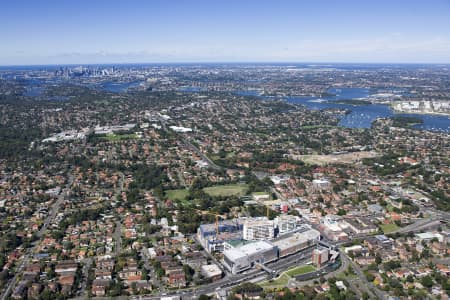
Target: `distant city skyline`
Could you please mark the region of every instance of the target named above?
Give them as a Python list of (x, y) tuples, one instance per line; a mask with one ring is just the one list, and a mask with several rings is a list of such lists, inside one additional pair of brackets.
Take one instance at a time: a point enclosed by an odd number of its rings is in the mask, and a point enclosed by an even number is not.
[(32, 1), (19, 0), (0, 3), (0, 16), (2, 23), (0, 30), (0, 65), (89, 64), (208, 62), (295, 62), (376, 63), (450, 63), (450, 1), (442, 0), (429, 1), (409, 0), (387, 1), (326, 0), (312, 1), (214, 1), (199, 0), (195, 1), (105, 1), (58, 1), (54, 0)]

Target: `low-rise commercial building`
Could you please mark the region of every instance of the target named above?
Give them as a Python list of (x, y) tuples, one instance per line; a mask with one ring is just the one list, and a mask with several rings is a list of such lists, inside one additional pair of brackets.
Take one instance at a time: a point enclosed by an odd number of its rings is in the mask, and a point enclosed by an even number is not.
[(209, 265), (203, 265), (201, 268), (201, 273), (204, 277), (205, 278), (210, 280), (213, 281), (219, 280), (222, 276), (222, 272), (220, 268), (215, 264), (211, 264)]

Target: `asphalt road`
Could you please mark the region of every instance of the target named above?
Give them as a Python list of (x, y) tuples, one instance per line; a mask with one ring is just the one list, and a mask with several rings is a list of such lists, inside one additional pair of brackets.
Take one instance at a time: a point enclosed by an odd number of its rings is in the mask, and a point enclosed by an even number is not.
[(86, 297), (88, 295), (87, 284), (88, 279), (89, 275), (89, 271), (93, 262), (93, 258), (86, 258), (81, 261), (85, 264), (84, 265), (82, 271), (82, 281), (80, 286), (77, 292), (77, 295)]
[[(177, 134), (181, 143), (183, 144), (189, 149), (194, 152), (199, 156), (205, 161), (208, 163), (209, 167), (210, 167), (216, 170), (220, 170), (223, 168), (216, 164), (210, 159), (201, 151), (195, 146), (184, 136), (173, 131), (173, 133)], [(160, 117), (159, 116), (159, 120), (164, 131), (170, 131), (167, 127), (166, 121), (164, 118)]]
[[(256, 269), (251, 269), (240, 274), (228, 275), (220, 280), (207, 285), (181, 290), (170, 291), (149, 295), (133, 297), (131, 299), (144, 299), (142, 300), (159, 299), (165, 296), (174, 296), (176, 295), (188, 299), (195, 298), (202, 294), (210, 294), (219, 289), (230, 289), (244, 282), (246, 282), (256, 278), (260, 278), (269, 279), (269, 275), (265, 271)], [(296, 265), (303, 264), (310, 260), (311, 253), (314, 248), (310, 248), (305, 251), (293, 255), (268, 264), (266, 265), (271, 269), (280, 272)]]
[(113, 234), (113, 237), (115, 241), (115, 251), (114, 251), (117, 257), (120, 254), (121, 250), (121, 241), (122, 243), (121, 236), (121, 226), (122, 226), (120, 221), (117, 221), (115, 225), (116, 225), (115, 230)]
[(358, 265), (351, 260), (343, 253), (342, 252), (341, 257), (343, 260), (347, 260), (349, 264), (353, 267), (353, 269), (358, 276), (359, 278), (362, 282), (363, 283), (362, 288), (370, 295), (372, 299), (379, 299), (384, 300), (388, 298), (388, 297), (384, 291), (382, 291), (375, 286), (372, 282), (369, 282), (361, 269)]

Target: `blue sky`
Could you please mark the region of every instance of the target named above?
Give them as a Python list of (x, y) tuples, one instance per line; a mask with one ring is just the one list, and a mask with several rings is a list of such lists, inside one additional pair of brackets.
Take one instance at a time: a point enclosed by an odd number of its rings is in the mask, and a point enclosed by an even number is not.
[(83, 0), (66, 1), (62, 0), (16, 0), (0, 2), (0, 65), (86, 63), (193, 62), (232, 62), (255, 61), (324, 62), (349, 62), (450, 63), (450, 0), (373, 0), (316, 0), (312, 1), (290, 0), (269, 1), (261, 0), (149, 0), (145, 1)]

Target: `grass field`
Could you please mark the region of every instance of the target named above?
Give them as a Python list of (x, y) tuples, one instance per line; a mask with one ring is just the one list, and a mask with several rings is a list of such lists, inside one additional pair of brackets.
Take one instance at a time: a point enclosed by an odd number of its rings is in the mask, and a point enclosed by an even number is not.
[(290, 277), (284, 274), (281, 275), (281, 276), (276, 279), (272, 281), (265, 281), (259, 284), (262, 288), (270, 289), (275, 288), (281, 288), (286, 287), (290, 278)]
[(116, 141), (132, 139), (136, 139), (137, 137), (137, 135), (135, 134), (124, 134), (120, 135), (112, 134), (107, 134), (106, 136), (102, 137), (103, 140), (112, 141)]
[(392, 232), (398, 229), (399, 228), (396, 224), (392, 223), (390, 224), (384, 224), (380, 225), (381, 229), (382, 229), (383, 233), (387, 234)]
[[(217, 154), (213, 154), (209, 156), (210, 159), (214, 161), (221, 159), (221, 157)], [(227, 152), (225, 158), (231, 158), (235, 156), (235, 153), (233, 152), (229, 152), (228, 154)]]
[(167, 190), (165, 193), (167, 197), (168, 198), (175, 201), (179, 200), (181, 201), (186, 200), (187, 197), (189, 193), (190, 192), (186, 189), (176, 189), (174, 190)]
[(312, 272), (316, 270), (316, 268), (310, 265), (306, 265), (302, 266), (296, 267), (285, 272), (288, 276), (293, 277), (307, 273)]
[(204, 188), (205, 193), (206, 193), (211, 196), (240, 196), (245, 195), (248, 189), (248, 185), (246, 184), (230, 184), (228, 185), (221, 185)]
[(389, 203), (386, 207), (386, 209), (389, 213), (390, 212), (394, 211), (394, 206), (393, 206), (390, 204)]
[(303, 161), (307, 164), (312, 164), (323, 165), (335, 163), (340, 163), (351, 164), (358, 161), (362, 160), (364, 158), (368, 158), (377, 157), (378, 155), (377, 153), (368, 151), (362, 151), (358, 152), (354, 152), (342, 154), (317, 155), (296, 155), (293, 159), (298, 159)]
[(296, 276), (304, 274), (311, 272), (316, 271), (316, 267), (309, 265), (305, 265), (301, 266), (292, 268), (287, 271), (283, 272), (278, 278), (274, 280), (264, 281), (258, 284), (263, 288), (268, 289), (281, 288), (286, 287), (290, 279)]

